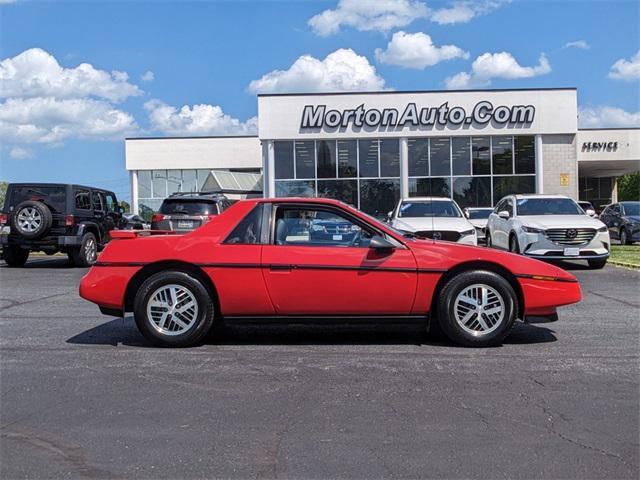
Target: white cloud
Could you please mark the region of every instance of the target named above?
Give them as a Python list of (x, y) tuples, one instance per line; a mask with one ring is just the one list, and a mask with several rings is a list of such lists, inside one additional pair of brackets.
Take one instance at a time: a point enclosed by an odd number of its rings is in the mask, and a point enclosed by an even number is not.
[(430, 20), (442, 25), (447, 25), (461, 23), (467, 23), (477, 16), (486, 14), (510, 2), (510, 0), (462, 0), (453, 2), (450, 6), (431, 11), (429, 16)]
[(18, 1), (16, 0), (0, 0), (0, 5), (16, 3)]
[(576, 40), (578, 41), (574, 41), (568, 42), (566, 43), (563, 48), (576, 48), (586, 50), (590, 49), (590, 46), (586, 41), (582, 40)]
[(491, 84), (492, 78), (515, 79), (528, 78), (546, 74), (551, 71), (551, 67), (545, 55), (540, 55), (538, 65), (530, 67), (522, 67), (509, 52), (501, 52), (499, 53), (485, 53), (476, 58), (473, 63), (471, 72), (461, 72), (444, 80), (448, 89), (459, 89), (485, 87)]
[(394, 34), (391, 40), (388, 44), (386, 50), (376, 49), (375, 54), (377, 60), (382, 63), (417, 69), (423, 69), (428, 66), (432, 66), (442, 61), (458, 58), (469, 58), (469, 53), (454, 45), (444, 45), (440, 47), (434, 45), (430, 36), (421, 32), (411, 34), (403, 31), (399, 31)]
[(640, 127), (640, 112), (629, 112), (618, 107), (604, 106), (596, 107), (580, 107), (578, 113), (578, 122), (580, 128), (597, 128), (601, 127), (606, 128), (621, 127), (619, 128), (634, 127)]
[(10, 150), (9, 154), (11, 158), (20, 160), (24, 159), (33, 158), (33, 152), (27, 149), (16, 146), (17, 147), (14, 147)]
[(308, 23), (315, 33), (322, 36), (327, 36), (339, 32), (342, 27), (352, 27), (360, 31), (378, 31), (387, 32), (395, 28), (404, 27), (419, 18), (427, 16), (428, 10), (425, 4), (418, 0), (340, 0), (335, 9), (328, 9), (310, 19)]
[(154, 81), (155, 77), (153, 72), (151, 71), (146, 71), (145, 73), (141, 75), (141, 81), (146, 82), (150, 82)]
[(71, 98), (94, 97), (105, 99), (114, 102), (120, 102), (131, 96), (137, 96), (143, 93), (137, 86), (128, 82), (128, 76), (125, 72), (115, 71), (109, 72), (94, 68), (91, 64), (83, 63), (74, 68), (63, 68), (52, 55), (39, 48), (33, 48), (25, 51), (12, 58), (6, 58), (0, 62), (0, 83), (2, 87), (0, 95), (6, 98), (18, 97), (22, 98), (39, 97)]
[(638, 50), (634, 56), (633, 55), (629, 61), (623, 58), (616, 61), (611, 67), (609, 74), (609, 78), (618, 80), (631, 81), (640, 79), (640, 50)]
[(300, 56), (287, 70), (275, 70), (264, 75), (259, 79), (252, 81), (249, 86), (249, 91), (255, 93), (310, 92), (366, 91), (384, 90), (385, 81), (376, 72), (375, 67), (371, 65), (366, 57), (358, 55), (352, 49), (339, 49), (328, 55), (325, 59), (321, 60), (309, 55)]
[(57, 99), (50, 97), (38, 97), (36, 98), (10, 98), (0, 105), (0, 137), (14, 143), (49, 143), (58, 144), (70, 138), (97, 139), (119, 139), (138, 128), (130, 113), (114, 108), (108, 101), (85, 98), (69, 99)]
[(158, 100), (151, 100), (144, 105), (149, 114), (150, 125), (153, 129), (169, 135), (218, 135), (241, 134), (257, 134), (257, 117), (253, 117), (244, 122), (225, 114), (220, 106), (204, 104), (199, 104), (191, 106), (187, 105), (182, 106), (179, 110)]

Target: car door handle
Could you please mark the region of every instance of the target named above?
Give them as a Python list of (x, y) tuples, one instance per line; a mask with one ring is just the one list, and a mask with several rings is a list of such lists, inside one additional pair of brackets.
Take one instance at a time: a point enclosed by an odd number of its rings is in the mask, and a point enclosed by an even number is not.
[(270, 271), (289, 272), (291, 271), (292, 267), (291, 265), (270, 265), (269, 268)]

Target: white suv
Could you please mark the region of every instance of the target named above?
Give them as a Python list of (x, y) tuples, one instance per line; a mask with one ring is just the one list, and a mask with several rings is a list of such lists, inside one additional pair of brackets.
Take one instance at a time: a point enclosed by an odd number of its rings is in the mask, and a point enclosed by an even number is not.
[(542, 259), (587, 260), (591, 268), (601, 268), (606, 264), (610, 248), (610, 239), (607, 227), (600, 221), (587, 215), (581, 207), (569, 197), (558, 195), (511, 195), (502, 199), (496, 206), (488, 221), (487, 228), (487, 245)]
[(400, 200), (395, 209), (389, 213), (389, 222), (393, 228), (403, 233), (410, 233), (419, 238), (432, 238), (438, 240), (451, 241), (471, 245), (477, 245), (477, 237), (475, 228), (463, 214), (459, 206), (453, 200), (443, 197), (412, 197)]

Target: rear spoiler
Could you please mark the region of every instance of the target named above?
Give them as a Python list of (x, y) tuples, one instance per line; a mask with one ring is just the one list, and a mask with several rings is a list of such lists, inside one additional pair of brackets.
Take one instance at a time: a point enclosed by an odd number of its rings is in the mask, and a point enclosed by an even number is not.
[(145, 237), (159, 235), (174, 235), (178, 233), (176, 231), (168, 230), (113, 230), (108, 233), (112, 239), (131, 239), (141, 237)]

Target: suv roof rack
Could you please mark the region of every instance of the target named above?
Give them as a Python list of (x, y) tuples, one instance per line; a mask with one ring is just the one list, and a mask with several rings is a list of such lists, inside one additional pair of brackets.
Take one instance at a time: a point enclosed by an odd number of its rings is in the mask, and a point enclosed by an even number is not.
[(196, 197), (205, 196), (220, 198), (226, 197), (225, 196), (225, 195), (218, 192), (175, 192), (170, 194), (167, 198), (177, 197), (192, 196)]

